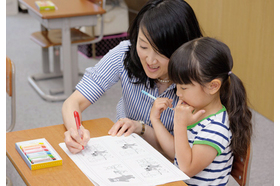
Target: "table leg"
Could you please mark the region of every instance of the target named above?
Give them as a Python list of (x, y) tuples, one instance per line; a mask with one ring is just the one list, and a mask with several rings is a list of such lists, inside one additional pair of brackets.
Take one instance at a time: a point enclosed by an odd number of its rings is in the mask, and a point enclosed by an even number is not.
[(48, 74), (46, 73), (50, 73), (49, 57), (49, 48), (42, 48), (42, 69), (43, 73)]
[[(42, 69), (43, 73), (50, 73), (49, 57), (49, 49), (47, 48), (42, 48)], [(47, 29), (48, 28), (44, 27), (41, 23), (41, 31), (46, 31)]]
[(72, 83), (73, 88), (75, 87), (79, 80), (78, 78), (79, 78), (78, 60), (78, 45), (72, 45), (71, 48), (72, 53), (71, 51), (71, 53), (72, 57), (71, 55), (72, 61), (72, 69), (73, 85)]
[(61, 73), (60, 60), (60, 46), (54, 46), (53, 49), (53, 66), (54, 64), (53, 68), (53, 72), (56, 73)]
[(64, 91), (64, 95), (69, 96), (70, 96), (73, 91), (73, 86), (72, 69), (72, 65), (71, 46), (71, 40), (70, 23), (68, 18), (64, 18), (66, 19), (63, 19), (62, 38), (62, 50), (63, 68), (63, 75)]

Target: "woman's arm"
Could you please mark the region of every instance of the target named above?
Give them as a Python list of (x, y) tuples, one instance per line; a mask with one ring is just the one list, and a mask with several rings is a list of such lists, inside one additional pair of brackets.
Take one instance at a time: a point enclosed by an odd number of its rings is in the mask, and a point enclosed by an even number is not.
[(62, 115), (64, 123), (65, 126), (67, 130), (64, 134), (65, 134), (65, 143), (67, 147), (71, 153), (76, 153), (80, 152), (87, 143), (89, 141), (90, 137), (89, 131), (87, 130), (82, 126), (81, 125), (80, 131), (81, 129), (82, 139), (79, 135), (77, 130), (76, 123), (74, 117), (74, 111), (77, 111), (81, 117), (81, 114), (87, 107), (91, 105), (90, 101), (87, 100), (80, 92), (76, 90), (72, 95), (71, 94), (69, 98), (67, 98), (63, 104), (62, 109)]

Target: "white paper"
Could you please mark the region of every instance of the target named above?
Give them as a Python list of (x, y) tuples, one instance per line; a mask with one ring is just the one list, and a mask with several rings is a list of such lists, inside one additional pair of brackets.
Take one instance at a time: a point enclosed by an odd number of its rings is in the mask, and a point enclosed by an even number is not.
[(157, 185), (176, 181), (189, 179), (190, 178), (175, 166), (138, 135), (134, 133), (127, 137), (121, 136), (122, 137), (102, 136), (104, 137), (91, 138), (84, 150), (77, 154), (72, 154), (68, 149), (64, 143), (59, 143), (60, 146), (66, 153), (77, 165), (81, 170), (93, 183), (101, 186), (105, 185), (116, 186), (132, 186), (130, 185), (138, 186)]

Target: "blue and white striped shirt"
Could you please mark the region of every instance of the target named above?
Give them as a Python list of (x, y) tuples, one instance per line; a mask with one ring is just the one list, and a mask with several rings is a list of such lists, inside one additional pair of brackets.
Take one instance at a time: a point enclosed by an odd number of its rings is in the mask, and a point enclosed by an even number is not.
[[(141, 120), (150, 126), (152, 126), (150, 120), (150, 111), (152, 107), (154, 100), (142, 93), (141, 94), (141, 90), (144, 90), (152, 95), (156, 97), (165, 97), (173, 99), (173, 106), (176, 106), (178, 99), (175, 92), (176, 85), (174, 84), (170, 85), (160, 96), (158, 92), (158, 87), (150, 88), (150, 84), (151, 83), (147, 82), (147, 88), (142, 84), (132, 84), (137, 79), (130, 79), (124, 67), (123, 63), (126, 53), (129, 49), (130, 41), (126, 40), (128, 41), (123, 41), (117, 46), (111, 50), (93, 67), (87, 68), (85, 73), (81, 81), (77, 84), (76, 89), (84, 95), (91, 103), (95, 103), (107, 90), (119, 81), (121, 81), (122, 91), (122, 96), (119, 101), (117, 105), (117, 112), (116, 121), (121, 118), (129, 118), (133, 120)], [(170, 109), (166, 109), (161, 115), (161, 120), (162, 122), (170, 133), (173, 134), (173, 124), (174, 112)]]
[[(211, 115), (204, 119), (192, 125), (188, 126), (187, 130), (189, 142), (191, 149), (193, 145), (198, 144), (210, 145), (217, 150), (217, 155), (213, 162), (209, 165), (203, 170), (188, 180), (185, 181), (188, 185), (193, 186), (210, 186), (208, 185), (219, 186), (226, 185), (228, 182), (232, 167), (233, 157), (231, 147), (230, 145), (232, 136), (229, 125), (228, 115), (224, 106), (220, 111), (215, 114)], [(174, 163), (177, 167), (178, 165), (176, 157)]]

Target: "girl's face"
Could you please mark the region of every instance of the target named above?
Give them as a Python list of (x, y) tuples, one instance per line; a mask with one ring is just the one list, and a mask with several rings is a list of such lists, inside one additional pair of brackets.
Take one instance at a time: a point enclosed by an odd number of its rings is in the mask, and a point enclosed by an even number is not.
[(180, 100), (182, 100), (184, 103), (185, 104), (189, 105), (195, 108), (195, 110), (199, 110), (205, 108), (211, 101), (211, 96), (210, 96), (208, 88), (202, 86), (196, 82), (193, 82), (193, 84), (177, 84), (177, 93), (176, 93)]
[(147, 76), (152, 79), (158, 79), (156, 78), (164, 79), (168, 79), (168, 68), (169, 58), (165, 57), (165, 56), (160, 54), (156, 51), (154, 49), (150, 44), (145, 36), (141, 30), (140, 28), (139, 31), (137, 42), (137, 52), (140, 59), (142, 65)]

